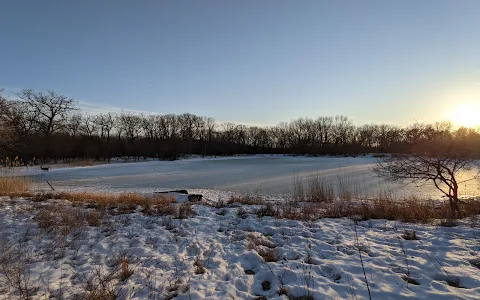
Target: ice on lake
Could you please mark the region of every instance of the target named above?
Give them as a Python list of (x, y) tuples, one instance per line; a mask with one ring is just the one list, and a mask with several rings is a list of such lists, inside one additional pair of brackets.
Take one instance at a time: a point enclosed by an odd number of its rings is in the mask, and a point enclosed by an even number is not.
[[(46, 185), (46, 179), (55, 187), (62, 189), (94, 189), (123, 191), (127, 190), (148, 192), (172, 189), (196, 189), (230, 191), (248, 194), (255, 194), (273, 196), (283, 196), (293, 194), (295, 180), (301, 180), (307, 185), (308, 180), (316, 176), (320, 176), (336, 185), (340, 176), (360, 197), (375, 197), (380, 192), (387, 192), (399, 195), (414, 195), (438, 198), (442, 195), (429, 185), (422, 187), (405, 187), (400, 185), (388, 184), (374, 174), (371, 170), (376, 160), (370, 156), (352, 157), (302, 157), (280, 156), (247, 156), (241, 157), (213, 158), (205, 159), (189, 159), (173, 161), (150, 161), (134, 163), (118, 163), (79, 168), (54, 168), (47, 172), (40, 172), (36, 167), (31, 169), (29, 173), (39, 185)], [(462, 188), (463, 194), (474, 195), (480, 195), (480, 185), (478, 181), (465, 184)]]

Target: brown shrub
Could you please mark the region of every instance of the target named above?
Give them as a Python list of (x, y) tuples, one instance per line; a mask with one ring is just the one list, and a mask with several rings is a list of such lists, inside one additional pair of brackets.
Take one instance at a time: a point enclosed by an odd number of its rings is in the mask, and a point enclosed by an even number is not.
[(199, 275), (200, 274), (204, 274), (206, 270), (205, 266), (204, 265), (199, 256), (197, 256), (194, 262), (195, 272), (195, 274)]
[(120, 276), (120, 280), (123, 281), (127, 280), (134, 272), (129, 266), (129, 262), (128, 258), (125, 257), (121, 262)]
[[(291, 201), (271, 203), (267, 203), (261, 207), (256, 213), (258, 217), (271, 216), (280, 219), (287, 219), (305, 221), (309, 221), (325, 217), (330, 218), (353, 217), (360, 220), (377, 219), (400, 220), (400, 221), (416, 223), (430, 223), (436, 220), (444, 220), (440, 223), (444, 226), (452, 225), (453, 221), (447, 222), (445, 220), (451, 220), (451, 211), (447, 202), (440, 203), (430, 200), (423, 200), (412, 197), (407, 199), (394, 199), (391, 197), (379, 198), (360, 201), (337, 201), (329, 203), (321, 202), (301, 202)], [(460, 202), (461, 213), (461, 217), (475, 216), (480, 214), (480, 200), (470, 200)]]
[(260, 208), (256, 213), (259, 218), (267, 216), (274, 217), (278, 216), (279, 214), (278, 210), (276, 208), (272, 203), (268, 202)]
[(53, 230), (57, 233), (64, 235), (68, 235), (74, 231), (84, 228), (86, 226), (88, 218), (88, 213), (84, 210), (80, 208), (75, 208), (70, 206), (62, 205), (49, 205), (41, 208), (37, 214), (33, 219), (37, 221), (38, 227), (49, 231)]
[(88, 225), (93, 227), (97, 227), (101, 225), (101, 216), (99, 212), (94, 210), (93, 210), (88, 213), (87, 218)]
[(31, 187), (31, 179), (27, 177), (0, 177), (0, 196), (30, 196), (29, 191)]
[(114, 208), (118, 207), (117, 213), (133, 213), (139, 205), (142, 209), (142, 211), (150, 211), (157, 206), (164, 206), (175, 202), (174, 198), (170, 196), (156, 194), (152, 196), (144, 196), (139, 194), (127, 192), (127, 193), (116, 194), (110, 193), (88, 192), (61, 192), (53, 196), (54, 198), (68, 200), (74, 202), (79, 202), (85, 204), (91, 208), (98, 208), (100, 209), (109, 207)]
[(181, 219), (186, 219), (193, 216), (195, 213), (191, 204), (187, 203), (182, 203), (182, 204), (178, 206), (178, 210), (176, 218)]
[(43, 208), (42, 207), (37, 214), (34, 219), (36, 220), (39, 228), (45, 229), (49, 229), (54, 226), (55, 222), (53, 214), (49, 209)]

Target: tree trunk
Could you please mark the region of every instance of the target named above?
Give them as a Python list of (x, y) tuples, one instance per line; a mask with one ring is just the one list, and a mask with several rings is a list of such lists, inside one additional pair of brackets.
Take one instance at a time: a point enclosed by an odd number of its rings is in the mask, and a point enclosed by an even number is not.
[(450, 188), (449, 193), (449, 201), (450, 207), (452, 211), (452, 214), (455, 219), (459, 217), (460, 213), (459, 203), (458, 194), (458, 186), (455, 182), (453, 188)]

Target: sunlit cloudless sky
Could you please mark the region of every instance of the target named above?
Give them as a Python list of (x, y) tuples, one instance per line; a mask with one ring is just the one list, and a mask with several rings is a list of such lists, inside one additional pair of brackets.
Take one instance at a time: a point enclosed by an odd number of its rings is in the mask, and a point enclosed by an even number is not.
[(54, 90), (78, 100), (87, 107), (119, 108), (164, 114), (188, 112), (225, 121), (259, 125), (271, 125), (301, 117), (346, 115), (357, 124), (370, 123), (409, 124), (416, 121), (429, 122), (449, 119), (460, 105), (464, 111), (480, 109), (480, 1), (453, 0), (395, 1), (168, 1), (69, 0), (58, 1), (17, 0), (0, 2), (0, 85), (8, 96), (23, 88), (30, 88), (41, 91)]

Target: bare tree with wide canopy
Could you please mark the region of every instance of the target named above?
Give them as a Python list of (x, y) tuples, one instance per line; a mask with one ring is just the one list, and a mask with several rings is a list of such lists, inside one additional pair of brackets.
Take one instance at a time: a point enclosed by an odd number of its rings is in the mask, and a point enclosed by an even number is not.
[[(458, 147), (451, 145), (448, 148), (442, 149), (427, 150), (423, 147), (421, 151), (416, 151), (412, 154), (396, 154), (378, 159), (374, 170), (379, 176), (391, 181), (422, 186), (429, 183), (434, 185), (448, 200), (454, 217), (460, 216), (460, 211), (459, 188), (462, 183), (473, 180), (478, 179), (480, 174), (476, 165), (478, 157), (472, 155), (468, 155)], [(473, 170), (475, 172), (467, 178), (465, 178), (466, 173)]]

